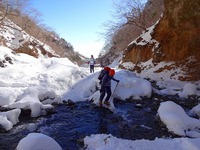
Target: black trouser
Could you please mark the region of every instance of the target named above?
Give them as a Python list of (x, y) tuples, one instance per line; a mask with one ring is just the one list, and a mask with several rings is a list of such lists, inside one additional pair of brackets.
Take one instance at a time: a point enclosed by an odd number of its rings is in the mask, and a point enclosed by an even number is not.
[(101, 88), (100, 99), (102, 102), (103, 100), (106, 92), (107, 96), (105, 100), (106, 101), (108, 101), (110, 99), (111, 93), (111, 86), (105, 86), (102, 90)]
[(92, 73), (93, 72), (94, 74), (94, 65), (90, 65), (90, 73)]

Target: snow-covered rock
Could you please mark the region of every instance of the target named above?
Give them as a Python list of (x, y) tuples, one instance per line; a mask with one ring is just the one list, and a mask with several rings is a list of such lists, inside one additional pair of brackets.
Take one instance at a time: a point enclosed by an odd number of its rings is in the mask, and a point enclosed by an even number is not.
[(173, 132), (178, 135), (182, 136), (199, 137), (200, 137), (200, 120), (190, 117), (186, 114), (182, 107), (171, 101), (162, 102), (158, 110), (159, 118), (160, 116), (161, 121), (165, 124), (169, 131)]
[(194, 84), (192, 83), (186, 83), (183, 88), (183, 91), (179, 93), (179, 96), (183, 98), (188, 98), (188, 96), (195, 95), (197, 88), (198, 87)]
[(46, 135), (39, 133), (32, 133), (28, 134), (25, 138), (21, 139), (17, 146), (16, 150), (62, 150), (62, 149), (58, 143), (52, 138)]
[(21, 110), (19, 109), (13, 109), (13, 110), (5, 112), (0, 112), (0, 125), (2, 125), (6, 130), (10, 130), (13, 126), (14, 125), (18, 123), (19, 121), (19, 119), (18, 119), (21, 112)]
[(190, 110), (189, 113), (190, 116), (196, 117), (196, 116), (200, 118), (200, 104), (197, 105)]

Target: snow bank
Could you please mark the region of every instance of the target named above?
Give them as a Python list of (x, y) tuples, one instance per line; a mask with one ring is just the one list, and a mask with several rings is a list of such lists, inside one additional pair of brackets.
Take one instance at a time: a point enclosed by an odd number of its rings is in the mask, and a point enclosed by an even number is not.
[(156, 139), (153, 141), (142, 139), (144, 140), (140, 140), (130, 141), (132, 140), (119, 139), (110, 135), (102, 134), (99, 134), (95, 135), (87, 136), (84, 138), (84, 142), (86, 149), (87, 150), (124, 150), (122, 149), (131, 150), (161, 150), (159, 149), (166, 150), (199, 150), (200, 144), (200, 138), (192, 139), (186, 138), (166, 139)]
[(19, 109), (13, 109), (13, 110), (5, 112), (0, 112), (0, 125), (2, 125), (6, 130), (10, 130), (13, 126), (14, 125), (18, 123), (19, 121), (18, 119), (21, 112), (21, 110)]
[[(141, 99), (141, 97), (151, 97), (152, 91), (152, 87), (150, 82), (144, 79), (138, 78), (136, 77), (134, 73), (126, 70), (118, 70), (115, 76), (115, 78), (120, 80), (118, 87), (117, 86), (116, 91), (114, 95), (114, 96), (123, 100), (127, 99), (131, 97), (135, 99)], [(117, 84), (115, 83), (113, 82), (113, 84)], [(116, 85), (112, 85), (113, 87)]]
[(199, 88), (200, 82), (196, 81), (198, 82), (192, 82), (194, 83), (184, 81), (172, 80), (165, 80), (163, 81), (157, 81), (156, 84), (159, 88), (159, 90), (154, 89), (154, 92), (160, 95), (178, 95), (180, 98), (185, 99), (189, 98), (189, 96), (193, 96), (195, 95), (200, 96), (200, 92)]
[[(66, 58), (40, 58), (38, 59), (26, 54), (14, 54), (11, 49), (1, 46), (0, 47), (0, 60), (4, 61), (6, 56), (12, 58), (12, 64), (6, 63), (6, 67), (0, 69), (0, 107), (14, 108), (21, 109), (31, 109), (31, 116), (35, 117), (46, 114), (47, 111), (53, 109), (52, 103), (61, 103), (63, 94), (71, 90), (72, 86), (88, 75), (88, 73), (85, 69), (81, 68), (74, 64)], [(6, 122), (5, 118), (2, 122)]]
[(75, 102), (79, 101), (83, 101), (88, 99), (88, 97), (89, 97), (98, 89), (96, 89), (98, 85), (98, 81), (99, 82), (97, 78), (98, 78), (99, 72), (95, 72), (97, 73), (94, 73), (83, 79), (76, 84), (70, 89), (72, 90), (67, 91), (63, 96), (64, 100), (69, 100), (69, 99)]
[(31, 133), (29, 134), (25, 137), (26, 138), (21, 139), (17, 146), (16, 150), (46, 150), (44, 149), (49, 150), (62, 150), (62, 149), (58, 143), (52, 138), (46, 135), (39, 133)]
[(12, 54), (12, 50), (6, 47), (2, 46), (0, 46), (1, 53), (0, 54), (0, 61), (1, 61), (5, 60), (5, 56), (9, 56), (10, 57), (15, 56)]
[[(135, 77), (134, 73), (131, 72), (126, 70), (116, 70), (116, 72), (114, 78), (115, 78), (121, 81), (119, 83), (117, 87), (117, 83), (114, 81), (111, 82), (111, 86), (112, 94), (115, 88), (115, 91), (113, 95), (113, 97), (125, 100), (129, 98), (141, 99), (141, 97), (150, 97), (152, 93), (152, 87), (149, 81)], [(94, 93), (97, 92), (96, 86), (97, 88), (98, 86), (99, 80), (97, 79), (99, 74), (99, 72), (98, 72), (91, 75), (77, 83), (69, 92), (64, 95), (66, 96), (64, 96), (66, 100), (69, 99), (76, 101), (84, 100), (93, 98), (93, 100), (99, 99), (98, 93)]]
[(42, 104), (38, 98), (38, 92), (34, 87), (30, 87), (28, 88), (27, 88), (23, 94), (22, 96), (21, 94), (21, 99), (20, 99), (16, 102), (15, 102), (12, 104), (7, 106), (3, 106), (6, 107), (11, 108), (26, 109), (30, 109), (31, 111), (31, 117), (37, 117), (41, 115), (45, 115), (46, 113), (46, 109), (53, 109), (53, 106), (49, 104), (45, 105)]
[(159, 118), (160, 116), (161, 121), (165, 124), (169, 131), (173, 132), (178, 135), (183, 136), (196, 137), (200, 137), (200, 120), (193, 118), (189, 117), (185, 112), (182, 107), (178, 105), (171, 101), (162, 102), (158, 110)]

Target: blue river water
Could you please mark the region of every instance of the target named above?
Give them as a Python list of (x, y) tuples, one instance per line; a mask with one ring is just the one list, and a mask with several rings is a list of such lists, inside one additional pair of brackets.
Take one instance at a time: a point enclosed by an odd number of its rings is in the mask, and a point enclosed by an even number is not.
[[(157, 137), (163, 137), (164, 133), (166, 137), (170, 136), (165, 129), (161, 130), (159, 129), (161, 128), (159, 124), (155, 119), (156, 114), (157, 110), (153, 110), (149, 108), (147, 104), (138, 105), (132, 102), (119, 102), (121, 101), (115, 103), (115, 106), (118, 110), (114, 113), (109, 110), (105, 108), (100, 108), (95, 106), (90, 102), (78, 102), (71, 106), (61, 105), (55, 106), (56, 110), (56, 113), (49, 115), (44, 116), (37, 118), (32, 118), (28, 116), (24, 116), (20, 117), (20, 123), (16, 124), (13, 129), (7, 132), (0, 133), (0, 150), (14, 150), (21, 139), (30, 133), (35, 132), (46, 134), (56, 140), (63, 149), (64, 150), (74, 150), (79, 149), (84, 147), (83, 138), (92, 134), (111, 134), (119, 138), (134, 140), (137, 139), (154, 139)], [(152, 102), (148, 102), (149, 104)]]

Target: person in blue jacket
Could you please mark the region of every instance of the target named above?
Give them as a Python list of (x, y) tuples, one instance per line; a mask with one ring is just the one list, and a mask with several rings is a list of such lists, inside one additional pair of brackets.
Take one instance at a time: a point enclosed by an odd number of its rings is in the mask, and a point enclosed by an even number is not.
[(119, 82), (119, 80), (118, 80), (113, 77), (115, 73), (115, 70), (114, 69), (110, 69), (109, 74), (105, 74), (102, 79), (100, 91), (100, 95), (99, 106), (102, 107), (102, 102), (104, 98), (105, 94), (107, 94), (106, 98), (104, 102), (105, 105), (110, 106), (109, 100), (111, 95), (111, 80), (113, 80), (117, 82)]
[(103, 70), (101, 70), (101, 71), (98, 77), (98, 78), (100, 82), (99, 81), (100, 85), (105, 74), (109, 74), (109, 72), (111, 69), (111, 68), (106, 66), (106, 68), (105, 66)]

